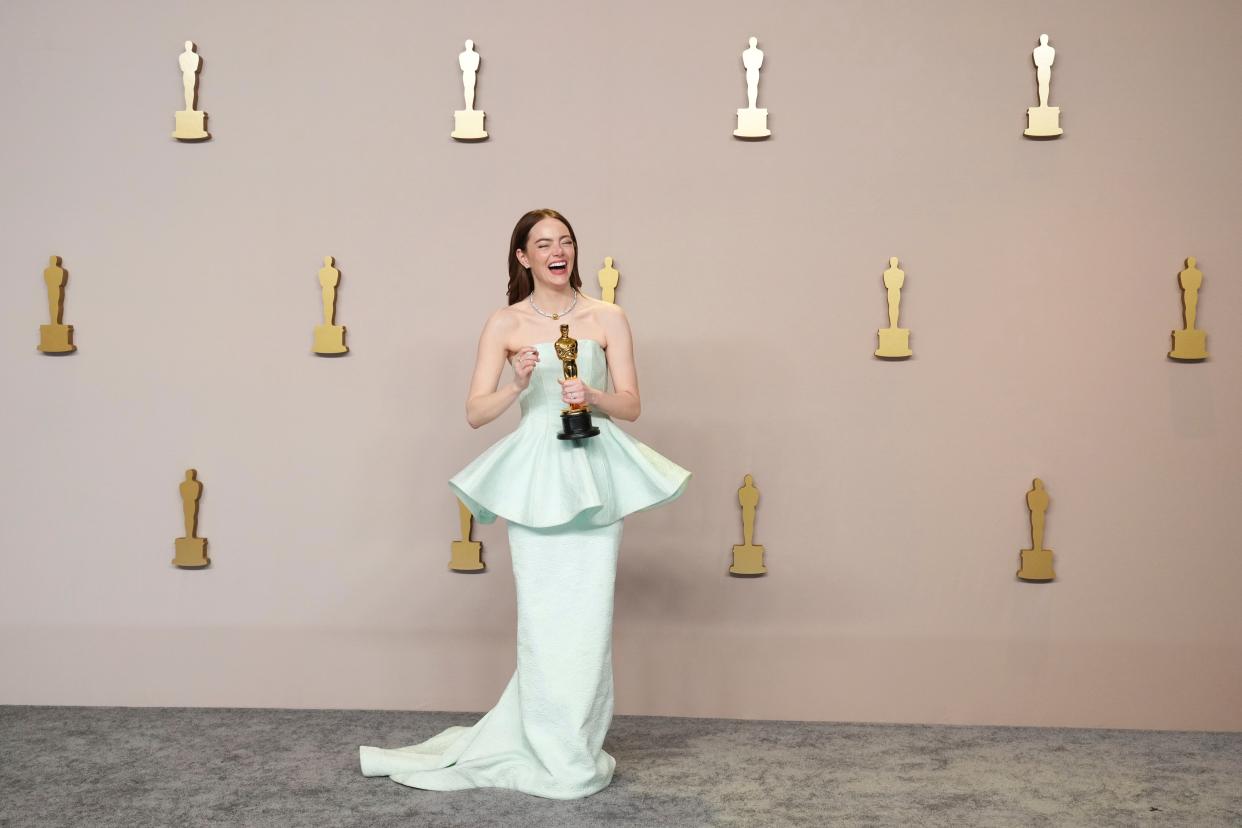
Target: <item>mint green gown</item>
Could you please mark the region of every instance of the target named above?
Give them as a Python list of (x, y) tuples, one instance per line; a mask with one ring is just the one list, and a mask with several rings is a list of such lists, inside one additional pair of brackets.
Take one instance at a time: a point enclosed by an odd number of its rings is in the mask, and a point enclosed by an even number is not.
[[(666, 504), (682, 494), (692, 473), (626, 434), (599, 410), (591, 413), (600, 435), (575, 442), (556, 439), (561, 427), (561, 365), (550, 342), (538, 344), (540, 360), (519, 400), (521, 412), (519, 427), (486, 450), (448, 483), (480, 523), (506, 518), (517, 596), (517, 667), (496, 705), (473, 725), (451, 727), (421, 743), (395, 749), (361, 746), (360, 765), (365, 776), (386, 776), (406, 786), (434, 790), (499, 787), (555, 799), (577, 799), (594, 793), (610, 784), (616, 760), (601, 748), (613, 714), (612, 617), (617, 558), (625, 515)], [(591, 387), (605, 389), (607, 367), (604, 350), (595, 340), (580, 339), (577, 360), (580, 378)]]

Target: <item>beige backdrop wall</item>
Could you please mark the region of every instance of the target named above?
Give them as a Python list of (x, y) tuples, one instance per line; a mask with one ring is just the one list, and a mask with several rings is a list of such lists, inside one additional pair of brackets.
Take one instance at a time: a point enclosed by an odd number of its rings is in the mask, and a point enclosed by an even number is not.
[[(0, 10), (5, 301), (0, 306), (6, 457), (0, 477), (0, 702), (26, 704), (266, 706), (487, 710), (513, 669), (514, 599), (503, 522), (480, 528), (490, 572), (470, 578), (445, 569), (458, 515), (445, 480), (516, 423), (516, 410), (475, 432), (464, 421), (464, 397), (480, 324), (506, 298), (502, 256), (513, 221), (529, 207), (556, 206), (575, 222), (590, 293), (603, 256), (615, 256), (635, 341), (645, 411), (627, 430), (696, 473), (682, 500), (626, 520), (614, 626), (618, 713), (725, 717), (1225, 729), (1242, 728), (1242, 620), (1238, 608), (1242, 293), (1237, 274), (1242, 6), (1234, 2), (969, 2), (117, 3), (7, 1)], [(1199, 366), (1168, 363), (1169, 331), (1181, 321), (1176, 272), (1194, 254), (1206, 276), (1199, 312), (1213, 358)], [(1030, 541), (1024, 493), (1038, 474), (1053, 498), (1047, 537), (1061, 579), (1047, 586), (1016, 583), (1017, 551)], [(186, 38), (198, 42), (211, 143), (181, 146), (167, 137), (182, 96), (176, 58)], [(175, 487), (190, 466), (206, 485), (200, 526), (215, 561), (207, 572), (179, 572), (168, 564), (182, 522)], [(80, 352), (62, 359), (34, 351), (45, 308), (41, 270), (56, 253), (71, 273), (64, 321), (76, 326)], [(343, 274), (338, 312), (353, 352), (337, 361), (309, 356), (322, 255), (335, 255)], [(724, 574), (740, 530), (735, 490), (749, 471), (762, 489), (757, 539), (768, 547), (769, 577), (743, 581)], [(893, 255), (909, 273), (902, 307), (917, 356), (902, 365), (873, 360), (875, 330), (887, 322), (881, 273)], [(1058, 142), (1024, 141), (1025, 108), (1036, 100), (1031, 50), (1045, 31), (1058, 51), (1051, 92), (1066, 131)], [(448, 139), (461, 90), (455, 55), (470, 36), (484, 59), (477, 94), (492, 140), (468, 147)], [(760, 93), (774, 136), (763, 144), (733, 140), (734, 110), (746, 102), (740, 53), (753, 33), (767, 53)]]

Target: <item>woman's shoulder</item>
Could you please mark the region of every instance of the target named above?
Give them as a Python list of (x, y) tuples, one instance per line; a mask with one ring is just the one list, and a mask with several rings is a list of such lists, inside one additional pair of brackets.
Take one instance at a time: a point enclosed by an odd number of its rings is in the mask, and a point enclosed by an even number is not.
[(586, 309), (599, 320), (612, 320), (624, 318), (625, 316), (624, 312), (620, 306), (614, 303), (601, 300), (580, 292), (582, 299), (586, 301)]
[(485, 323), (485, 328), (490, 329), (503, 333), (510, 333), (517, 327), (520, 321), (520, 303), (516, 305), (507, 305), (497, 308), (490, 314)]
[(506, 353), (510, 352), (510, 342), (520, 326), (518, 319), (511, 311), (509, 305), (493, 310), (484, 323), (480, 337), (480, 349), (489, 348), (504, 348)]

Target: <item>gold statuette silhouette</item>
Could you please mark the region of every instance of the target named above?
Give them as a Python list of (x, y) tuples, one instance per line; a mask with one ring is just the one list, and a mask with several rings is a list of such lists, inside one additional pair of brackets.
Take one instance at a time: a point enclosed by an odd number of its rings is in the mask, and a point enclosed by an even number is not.
[(196, 469), (187, 469), (185, 479), (178, 487), (183, 506), (183, 516), (186, 536), (175, 539), (175, 556), (172, 562), (176, 567), (191, 569), (201, 569), (211, 564), (206, 552), (207, 539), (196, 537), (199, 501), (202, 493), (202, 484), (197, 479)]
[(1167, 356), (1172, 359), (1182, 361), (1200, 361), (1208, 358), (1206, 347), (1206, 331), (1196, 328), (1198, 296), (1203, 280), (1203, 274), (1196, 266), (1196, 257), (1187, 257), (1186, 262), (1187, 267), (1179, 273), (1179, 283), (1182, 290), (1185, 329), (1172, 331), (1173, 348)]
[(340, 272), (334, 265), (334, 257), (325, 255), (323, 265), (318, 274), (322, 292), (323, 314), (323, 324), (314, 326), (313, 353), (321, 355), (339, 355), (349, 352), (344, 340), (346, 329), (342, 326), (334, 324), (336, 292), (340, 279)]
[(619, 282), (619, 272), (613, 267), (613, 257), (605, 257), (604, 262), (604, 268), (599, 270), (597, 275), (601, 289), (601, 297), (603, 301), (615, 304), (615, 290)]
[(756, 107), (761, 68), (765, 54), (757, 46), (757, 38), (752, 36), (749, 40), (749, 47), (742, 53), (742, 59), (746, 72), (748, 107), (737, 111), (737, 128), (733, 131), (734, 136), (745, 139), (764, 139), (772, 134), (767, 126), (767, 109)]
[(175, 113), (175, 129), (172, 134), (175, 139), (188, 142), (200, 141), (211, 138), (205, 128), (206, 113), (195, 109), (198, 74), (201, 67), (201, 58), (195, 51), (195, 47), (193, 41), (186, 41), (184, 50), (179, 57), (179, 64), (182, 75), (185, 109)]
[(51, 324), (40, 325), (40, 343), (38, 348), (41, 352), (51, 354), (65, 354), (74, 352), (76, 348), (72, 341), (73, 326), (62, 324), (65, 289), (68, 273), (60, 266), (61, 260), (59, 256), (50, 256), (49, 265), (44, 271), (43, 275), (47, 290), (48, 307)]
[(745, 474), (744, 485), (737, 491), (742, 513), (744, 544), (732, 546), (732, 563), (728, 570), (730, 574), (740, 576), (757, 576), (765, 574), (767, 570), (763, 562), (764, 546), (753, 544), (753, 538), (756, 510), (759, 500), (759, 490), (753, 484), (752, 474)]
[(1050, 502), (1042, 481), (1036, 477), (1033, 482), (1033, 487), (1026, 496), (1030, 517), (1032, 537), (1032, 548), (1021, 550), (1020, 554), (1021, 566), (1016, 576), (1021, 580), (1031, 582), (1048, 582), (1055, 579), (1053, 568), (1053, 551), (1043, 547), (1045, 518)]
[(911, 356), (912, 352), (909, 346), (909, 329), (898, 328), (898, 321), (900, 305), (900, 292), (904, 284), (905, 274), (898, 266), (898, 257), (891, 257), (889, 261), (890, 266), (883, 274), (884, 284), (887, 290), (888, 302), (889, 328), (878, 330), (879, 348), (874, 352), (876, 356), (888, 359), (903, 359)]
[(470, 511), (462, 501), (458, 498), (461, 539), (452, 541), (450, 569), (457, 572), (479, 572), (485, 570), (485, 564), (481, 561), (482, 543), (470, 539), (473, 517)]
[(1048, 34), (1041, 34), (1039, 40), (1040, 45), (1033, 50), (1033, 57), (1037, 72), (1039, 107), (1028, 107), (1028, 126), (1024, 131), (1024, 136), (1040, 138), (1049, 138), (1061, 135), (1063, 131), (1059, 124), (1060, 107), (1048, 107), (1048, 103), (1051, 74), (1051, 68), (1055, 58), (1055, 49), (1048, 44)]
[(459, 54), (459, 66), (461, 70), (464, 90), (465, 109), (454, 112), (454, 129), (451, 133), (451, 137), (460, 141), (481, 141), (489, 137), (484, 128), (485, 112), (473, 108), (478, 71), (480, 64), (480, 56), (474, 49), (474, 42), (468, 39), (465, 43), (465, 50)]

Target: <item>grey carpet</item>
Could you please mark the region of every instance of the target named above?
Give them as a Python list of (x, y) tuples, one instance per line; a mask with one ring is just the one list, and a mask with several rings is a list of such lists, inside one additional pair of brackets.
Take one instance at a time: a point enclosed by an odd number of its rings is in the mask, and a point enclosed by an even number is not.
[(497, 788), (445, 793), (411, 789), (384, 778), (364, 778), (357, 768), (357, 745), (397, 746), (417, 742), (452, 724), (471, 724), (479, 714), (377, 711), (0, 706), (0, 826), (98, 828), (153, 826), (469, 826), (473, 828), (548, 828), (628, 825), (673, 828), (684, 826), (1242, 826), (1242, 734), (845, 724), (619, 716), (604, 746), (619, 762), (612, 785), (585, 800), (551, 801)]

